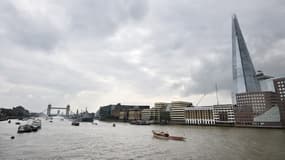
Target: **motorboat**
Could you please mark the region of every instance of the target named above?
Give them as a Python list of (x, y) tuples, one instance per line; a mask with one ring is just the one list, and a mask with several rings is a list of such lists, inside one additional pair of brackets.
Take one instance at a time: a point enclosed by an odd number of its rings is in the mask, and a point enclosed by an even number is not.
[(170, 136), (169, 133), (161, 131), (156, 131), (152, 130), (153, 136), (153, 137), (161, 139), (170, 140), (175, 140), (184, 141), (185, 139), (185, 137), (174, 136)]
[(33, 130), (32, 126), (28, 124), (24, 125), (20, 125), (18, 128), (18, 129), (17, 133), (21, 133), (32, 132)]
[(73, 120), (72, 123), (73, 126), (79, 126), (79, 124), (80, 124), (78, 120)]

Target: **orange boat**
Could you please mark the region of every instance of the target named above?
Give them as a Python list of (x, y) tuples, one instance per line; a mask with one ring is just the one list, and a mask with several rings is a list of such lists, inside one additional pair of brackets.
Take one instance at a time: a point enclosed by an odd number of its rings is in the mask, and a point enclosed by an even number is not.
[(153, 136), (156, 138), (168, 140), (170, 139), (171, 140), (175, 140), (184, 141), (185, 139), (185, 137), (171, 136), (166, 132), (160, 131), (156, 131), (152, 130)]

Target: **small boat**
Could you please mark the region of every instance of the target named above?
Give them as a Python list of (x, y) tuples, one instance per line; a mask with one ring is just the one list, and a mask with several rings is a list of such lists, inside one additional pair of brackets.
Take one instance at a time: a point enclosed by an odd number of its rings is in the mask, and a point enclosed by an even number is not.
[(116, 127), (116, 125), (117, 124), (113, 123), (113, 127)]
[(18, 133), (32, 132), (33, 130), (33, 129), (31, 125), (25, 124), (27, 125), (20, 125), (18, 128), (17, 134)]
[(152, 130), (153, 136), (156, 138), (168, 140), (175, 140), (184, 141), (185, 139), (185, 137), (171, 136), (166, 132), (160, 131), (156, 131)]
[(79, 124), (80, 124), (78, 120), (73, 120), (72, 123), (73, 126), (79, 126)]
[(54, 121), (51, 120), (48, 122), (52, 123)]
[(16, 125), (20, 125), (20, 122), (15, 122)]
[(11, 120), (8, 120), (8, 123), (11, 123)]
[(34, 120), (31, 125), (33, 125), (31, 126), (36, 129), (33, 130), (38, 131), (36, 130), (41, 129), (41, 120), (39, 119), (35, 120)]

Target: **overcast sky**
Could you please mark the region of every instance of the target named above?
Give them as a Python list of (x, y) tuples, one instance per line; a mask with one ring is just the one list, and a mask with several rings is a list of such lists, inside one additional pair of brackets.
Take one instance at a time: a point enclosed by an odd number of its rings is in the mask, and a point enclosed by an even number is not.
[(72, 110), (88, 107), (88, 111), (96, 111), (100, 106), (112, 103), (133, 104), (147, 104), (153, 106), (154, 102), (161, 101), (169, 102), (176, 100), (190, 101), (196, 104), (202, 95), (207, 94), (199, 105), (207, 105), (216, 104), (215, 87), (216, 82), (218, 86), (218, 95), (220, 103), (231, 103), (232, 74), (231, 61), (231, 14), (236, 13), (256, 70), (262, 70), (266, 73), (275, 76), (284, 76), (285, 48), (285, 0), (179, 0), (153, 0), (149, 1), (129, 0), (36, 0), (11, 0), (9, 1), (0, 1), (0, 45), (1, 49), (0, 68), (0, 107), (12, 107), (18, 105), (22, 105), (33, 111), (43, 111), (50, 104), (57, 106), (65, 106), (70, 103)]

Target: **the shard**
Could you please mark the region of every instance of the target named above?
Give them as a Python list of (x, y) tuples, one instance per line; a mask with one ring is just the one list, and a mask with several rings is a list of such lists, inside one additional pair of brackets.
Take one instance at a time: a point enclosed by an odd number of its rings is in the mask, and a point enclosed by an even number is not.
[(250, 56), (244, 39), (237, 19), (236, 15), (233, 15), (232, 22), (232, 58), (233, 80), (233, 86), (234, 84), (233, 93), (233, 102), (235, 105), (236, 101), (236, 94), (239, 93), (252, 92), (261, 91), (259, 82), (256, 77), (256, 73)]

